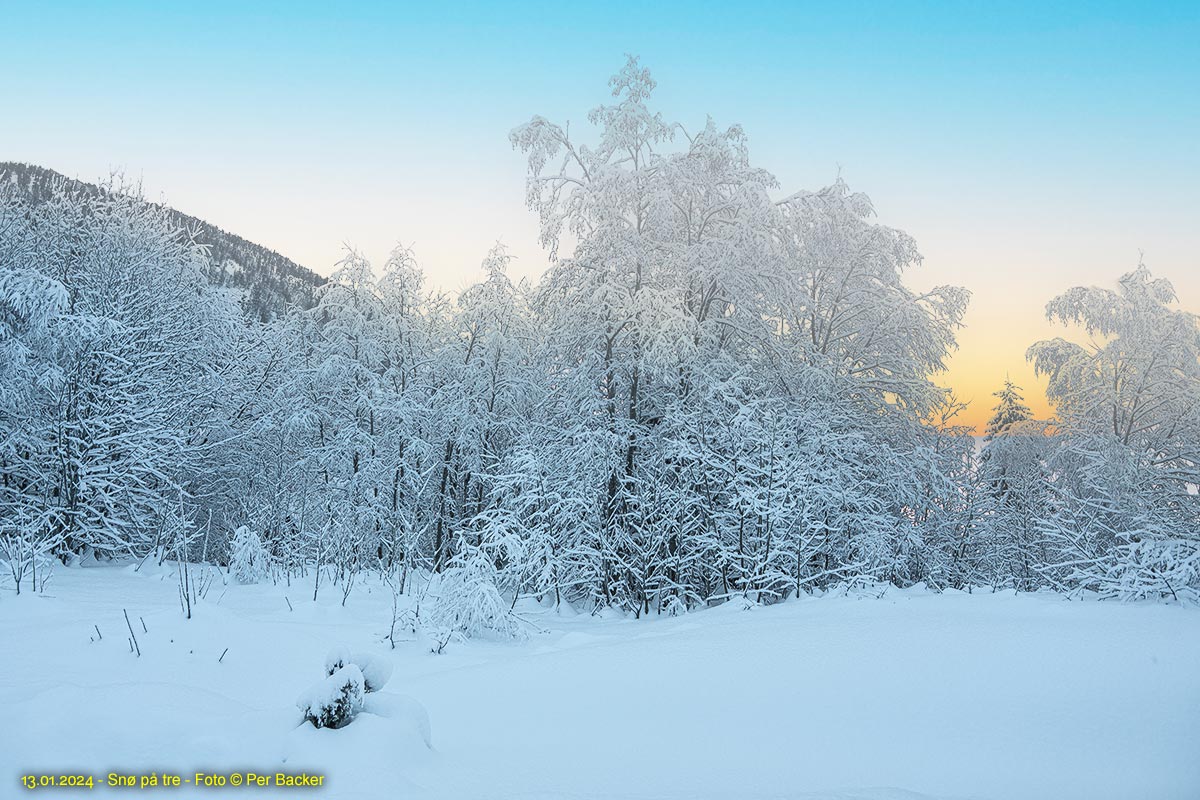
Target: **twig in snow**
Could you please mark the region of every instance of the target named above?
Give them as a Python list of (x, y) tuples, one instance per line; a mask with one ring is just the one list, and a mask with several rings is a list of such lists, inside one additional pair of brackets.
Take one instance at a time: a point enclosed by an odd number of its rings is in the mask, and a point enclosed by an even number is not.
[(285, 594), (285, 602), (286, 600), (289, 608), (289, 612), (295, 611), (294, 610), (291, 603), (290, 604), (290, 600)]
[(123, 608), (123, 612), (131, 635), (131, 640), (133, 645), (136, 650), (138, 657), (140, 657), (140, 646), (137, 645), (136, 637), (129, 619), (127, 611)]
[(227, 654), (229, 648), (227, 646), (218, 660), (219, 664), (220, 663), (222, 662), (225, 654)]
[(103, 638), (97, 625), (93, 624), (96, 631), (98, 639), (102, 639)]
[(538, 633), (543, 634), (550, 632), (546, 629), (541, 627), (523, 615), (510, 611), (511, 616), (528, 626)]
[(444, 631), (444, 638), (439, 639), (435, 635), (434, 639), (436, 646), (430, 648), (432, 653), (440, 655), (453, 636), (453, 631), (448, 629)]

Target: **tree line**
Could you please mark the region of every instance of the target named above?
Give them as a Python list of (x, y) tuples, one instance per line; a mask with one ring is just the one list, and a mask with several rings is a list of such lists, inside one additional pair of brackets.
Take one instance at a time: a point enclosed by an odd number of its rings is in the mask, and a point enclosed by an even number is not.
[(589, 114), (590, 142), (539, 116), (512, 131), (510, 140), (528, 161), (526, 195), (552, 262), (540, 280), (513, 282), (502, 245), (484, 258), (479, 282), (454, 297), (427, 288), (413, 252), (398, 246), (379, 270), (350, 250), (311, 303), (265, 321), (245, 318), (241, 290), (209, 281), (211, 255), (160, 208), (127, 191), (80, 192), (63, 183), (38, 204), (0, 186), (0, 551), (16, 584), (33, 576), (40, 558), (170, 557), (226, 564), (234, 551), (256, 553), (269, 572), (349, 585), (368, 569), (398, 578), (457, 566), (511, 598), (527, 595), (642, 614), (676, 613), (736, 595), (767, 602), (857, 579), (946, 587), (992, 586), (1185, 601), (1200, 599), (1200, 325), (1177, 307), (1172, 287), (1140, 265), (1112, 289), (1074, 288), (1047, 305), (1049, 317), (1085, 332), (1091, 342), (1039, 341), (1028, 351), (1058, 411), (1053, 421), (1034, 421), (1015, 386), (1005, 384), (982, 447), (958, 418), (964, 406), (933, 381), (953, 349), (969, 294), (956, 286), (915, 293), (903, 278), (921, 259), (912, 237), (876, 222), (870, 200), (842, 183), (784, 195), (771, 173), (752, 165), (741, 128), (686, 130), (650, 108), (654, 79), (632, 58), (611, 81), (612, 99)]

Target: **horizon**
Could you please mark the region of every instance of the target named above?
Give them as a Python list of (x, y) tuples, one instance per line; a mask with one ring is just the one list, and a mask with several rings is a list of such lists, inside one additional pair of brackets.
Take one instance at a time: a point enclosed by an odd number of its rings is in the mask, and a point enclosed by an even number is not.
[[(692, 131), (710, 114), (719, 126), (744, 125), (752, 160), (779, 178), (779, 195), (827, 185), (840, 176), (873, 200), (879, 221), (912, 234), (925, 259), (905, 280), (915, 290), (953, 283), (973, 292), (956, 351), (936, 381), (970, 403), (962, 421), (981, 433), (1007, 374), (1039, 418), (1052, 412), (1024, 351), (1037, 340), (1072, 333), (1045, 320), (1045, 302), (1074, 285), (1112, 286), (1142, 258), (1154, 274), (1172, 281), (1182, 309), (1200, 309), (1199, 239), (1187, 193), (1200, 177), (1197, 147), (1200, 10), (1183, 4), (1144, 9), (1080, 4), (998, 11), (953, 4), (911, 13), (863, 3), (835, 11), (760, 3), (729, 19), (703, 3), (688, 17), (674, 3), (644, 13), (636, 30), (622, 27), (618, 10), (575, 9), (563, 14), (536, 3), (496, 10), (481, 6), (451, 11), (363, 4), (349, 17), (312, 3), (305, 14), (283, 15), (291, 5), (248, 13), (220, 3), (213, 12), (130, 3), (103, 12), (70, 3), (50, 8), (8, 8), (10, 19), (60, 33), (54, 61), (46, 62), (31, 39), (6, 46), (0, 64), (29, 79), (5, 88), (4, 104), (22, 124), (0, 132), (0, 159), (30, 162), (91, 183), (115, 170), (142, 181), (146, 195), (261, 245), (327, 277), (348, 242), (378, 265), (397, 241), (412, 245), (432, 287), (456, 293), (480, 277), (479, 265), (495, 240), (515, 254), (513, 276), (536, 278), (547, 265), (534, 214), (524, 207), (524, 159), (508, 145), (508, 131), (536, 114), (584, 128), (588, 110), (607, 100), (606, 81), (630, 51), (659, 82), (651, 105)], [(514, 52), (504, 44), (520, 34), (543, 46)], [(576, 29), (594, 34), (585, 46), (569, 41)], [(808, 57), (780, 64), (774, 56), (795, 51)], [(710, 57), (715, 52), (731, 60), (724, 70)]]

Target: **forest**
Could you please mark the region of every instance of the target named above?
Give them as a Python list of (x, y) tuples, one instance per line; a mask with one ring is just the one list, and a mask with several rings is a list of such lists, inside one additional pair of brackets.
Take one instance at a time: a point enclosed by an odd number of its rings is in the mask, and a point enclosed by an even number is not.
[(961, 327), (970, 292), (954, 285), (917, 293), (905, 281), (922, 257), (912, 236), (876, 222), (871, 200), (839, 180), (816, 191), (791, 191), (751, 160), (748, 136), (739, 126), (686, 128), (653, 110), (654, 78), (633, 58), (611, 81), (611, 97), (590, 112), (585, 136), (537, 115), (510, 132), (511, 145), (527, 161), (526, 199), (551, 263), (539, 280), (511, 280), (504, 245), (484, 255), (477, 283), (455, 295), (428, 288), (415, 252), (400, 245), (378, 266), (351, 249), (310, 299), (275, 315), (247, 313), (244, 289), (211, 281), (213, 253), (171, 214), (116, 178), (99, 194), (61, 183), (35, 201), (11, 182), (0, 186), (0, 560), (12, 589), (34, 592), (57, 565), (112, 558), (218, 564), (244, 582), (276, 581), (348, 597), (364, 576), (379, 575), (403, 593), (415, 575), (439, 575), (463, 603), (492, 607), (483, 624), (503, 632), (506, 610), (520, 598), (642, 615), (675, 615), (737, 597), (765, 604), (838, 585), (868, 581), (935, 590), (995, 588), (1195, 604), (1200, 595), (1200, 324), (1178, 305), (1172, 286), (1139, 263), (1107, 288), (1079, 287), (1045, 299), (1063, 338), (1029, 343), (1028, 353), (1056, 410), (1053, 419), (1033, 419), (1021, 389), (997, 374), (994, 414), (982, 438), (958, 420), (964, 404), (937, 382)]

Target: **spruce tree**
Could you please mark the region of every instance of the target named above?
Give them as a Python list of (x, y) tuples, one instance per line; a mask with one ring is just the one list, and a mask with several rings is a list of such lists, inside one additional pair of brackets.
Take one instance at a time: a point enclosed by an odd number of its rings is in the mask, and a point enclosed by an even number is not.
[(987, 426), (985, 434), (985, 441), (990, 441), (1016, 423), (1027, 421), (1033, 417), (1029, 407), (1025, 405), (1021, 391), (1021, 387), (1015, 385), (1010, 378), (1006, 377), (1003, 388), (993, 395), (999, 399), (999, 403), (994, 407), (994, 413)]

